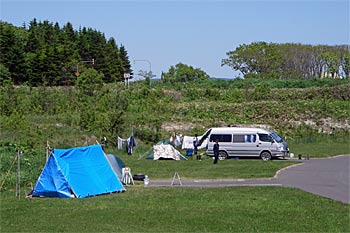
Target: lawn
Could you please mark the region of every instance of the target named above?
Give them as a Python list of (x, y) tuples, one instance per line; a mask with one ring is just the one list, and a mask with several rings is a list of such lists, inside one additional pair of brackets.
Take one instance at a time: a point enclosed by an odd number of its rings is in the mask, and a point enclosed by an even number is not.
[(289, 143), (291, 151), (296, 156), (301, 153), (304, 158), (307, 154), (308, 155), (312, 158), (317, 158), (328, 157), (338, 155), (350, 154), (350, 146), (349, 142), (350, 138), (349, 135), (342, 140), (336, 141), (330, 140), (311, 142), (313, 143), (301, 142), (296, 142), (298, 143), (293, 142)]
[(268, 187), (236, 187), (214, 188), (186, 188), (182, 187), (166, 188), (145, 188), (141, 186), (129, 186), (127, 192), (82, 199), (52, 199), (48, 198), (18, 199), (10, 192), (1, 192), (1, 232), (346, 232), (350, 232), (349, 221), (350, 205), (313, 195), (294, 188)]
[(193, 159), (177, 161), (169, 160), (147, 160), (144, 158), (138, 159), (135, 155), (131, 156), (122, 154), (118, 156), (123, 160), (125, 164), (131, 168), (133, 174), (147, 174), (152, 179), (161, 179), (172, 178), (175, 172), (181, 173), (181, 179), (213, 179), (218, 178), (223, 179), (227, 178), (231, 179), (246, 178), (256, 178), (273, 177), (277, 171), (285, 167), (286, 167), (296, 163), (292, 162), (280, 160), (276, 160), (265, 162), (259, 159), (243, 159), (235, 160), (231, 159), (220, 161), (218, 166), (214, 165), (212, 159), (208, 157), (203, 157), (201, 161)]

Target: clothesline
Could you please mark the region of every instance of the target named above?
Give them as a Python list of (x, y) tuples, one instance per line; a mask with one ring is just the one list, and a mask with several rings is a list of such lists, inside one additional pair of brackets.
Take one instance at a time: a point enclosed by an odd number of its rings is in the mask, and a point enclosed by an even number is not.
[(126, 146), (127, 152), (130, 156), (133, 153), (134, 149), (137, 145), (136, 141), (134, 137), (135, 136), (130, 136), (129, 138), (125, 139), (123, 139), (118, 136), (117, 139), (117, 147), (118, 149), (122, 149), (125, 144)]

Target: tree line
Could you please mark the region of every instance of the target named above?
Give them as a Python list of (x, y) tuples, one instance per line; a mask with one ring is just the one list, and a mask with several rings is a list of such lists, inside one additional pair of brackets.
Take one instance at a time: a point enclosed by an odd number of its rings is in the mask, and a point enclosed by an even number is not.
[(39, 86), (46, 85), (50, 86), (65, 85), (74, 85), (78, 78), (79, 74), (89, 68), (93, 68), (103, 75), (103, 82), (108, 83), (124, 81), (124, 73), (133, 73), (131, 67), (126, 48), (122, 45), (118, 46), (114, 37), (107, 40), (104, 34), (94, 29), (85, 27), (74, 30), (72, 24), (68, 22), (62, 28), (57, 22), (54, 24), (48, 21), (39, 22), (34, 18), (27, 27), (24, 23), (22, 27), (17, 27), (5, 22), (0, 22), (0, 43), (1, 47), (0, 54), (0, 84), (6, 81), (10, 81), (17, 85), (25, 83), (32, 86)]
[(234, 50), (226, 53), (227, 58), (222, 59), (222, 66), (226, 65), (241, 72), (245, 78), (251, 77), (287, 79), (292, 78), (303, 78), (340, 77), (349, 77), (350, 73), (350, 45), (331, 46), (323, 45), (308, 45), (289, 43), (282, 44), (261, 42), (256, 42), (249, 44), (242, 44)]
[[(57, 23), (46, 21), (41, 22), (34, 19), (27, 25), (17, 27), (5, 22), (0, 21), (0, 85), (7, 80), (16, 85), (25, 84), (33, 86), (51, 86), (74, 85), (78, 83), (80, 78), (80, 73), (89, 71), (89, 82), (98, 83), (110, 83), (124, 81), (124, 74), (129, 73), (133, 77), (132, 71), (127, 51), (123, 45), (118, 46), (114, 38), (106, 39), (104, 34), (94, 29), (84, 27), (74, 31), (72, 24), (68, 22), (62, 27)], [(325, 45), (308, 45), (289, 43), (284, 44), (260, 42), (255, 42), (250, 44), (242, 44), (234, 50), (226, 52), (227, 58), (223, 59), (221, 65), (230, 67), (234, 70), (240, 71), (245, 78), (272, 79), (283, 79), (302, 78), (306, 79), (328, 77), (350, 77), (350, 45), (331, 46)], [(161, 79), (165, 82), (185, 82), (198, 79), (206, 79), (210, 77), (203, 71), (184, 64), (180, 63), (175, 66), (171, 66), (168, 72), (162, 72)], [(140, 75), (144, 77), (148, 83), (153, 75), (149, 73), (140, 71)], [(97, 71), (98, 80), (91, 80), (91, 68)]]

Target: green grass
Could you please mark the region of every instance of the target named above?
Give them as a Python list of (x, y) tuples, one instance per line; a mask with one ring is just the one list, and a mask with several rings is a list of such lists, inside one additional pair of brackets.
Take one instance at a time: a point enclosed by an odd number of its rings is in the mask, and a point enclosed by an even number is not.
[(350, 154), (350, 144), (345, 142), (337, 142), (339, 143), (334, 142), (330, 143), (324, 142), (321, 142), (317, 143), (298, 143), (297, 145), (293, 144), (291, 144), (291, 148), (292, 148), (291, 152), (295, 154), (296, 157), (298, 154), (302, 154), (304, 156), (308, 155), (312, 158), (320, 158), (333, 156), (338, 155)]
[(350, 154), (350, 146), (349, 142), (350, 140), (350, 136), (349, 132), (338, 135), (316, 136), (304, 136), (297, 139), (290, 140), (289, 143), (290, 152), (295, 154), (296, 157), (299, 154), (301, 154), (304, 156), (308, 155), (312, 158), (321, 158), (333, 156), (338, 155)]
[(236, 187), (214, 188), (144, 188), (140, 186), (129, 187), (127, 192), (84, 199), (42, 199), (38, 198), (28, 199), (23, 198), (19, 200), (12, 193), (6, 192), (1, 194), (1, 232), (350, 232), (349, 217), (350, 206), (342, 203), (325, 198), (316, 196), (293, 188), (267, 187)]
[(230, 159), (223, 161), (219, 161), (219, 166), (213, 165), (213, 160), (206, 156), (200, 161), (193, 159), (177, 161), (161, 160), (154, 161), (145, 159), (146, 158), (137, 159), (135, 154), (133, 157), (126, 155), (118, 155), (123, 160), (125, 164), (131, 168), (134, 175), (139, 173), (146, 174), (152, 179), (161, 179), (172, 178), (175, 172), (179, 172), (182, 179), (223, 179), (228, 178), (232, 179), (245, 178), (254, 178), (273, 177), (277, 171), (283, 168), (294, 164), (293, 162), (283, 161), (273, 161), (265, 162), (259, 159), (249, 160), (245, 159), (235, 160)]

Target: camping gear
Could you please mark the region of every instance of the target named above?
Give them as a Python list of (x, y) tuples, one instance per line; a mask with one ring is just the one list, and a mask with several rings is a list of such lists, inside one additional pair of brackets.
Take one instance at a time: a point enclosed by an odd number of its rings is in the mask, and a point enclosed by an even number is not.
[(149, 179), (147, 175), (145, 175), (144, 182), (144, 187), (147, 187), (149, 183)]
[(187, 158), (185, 157), (177, 150), (171, 145), (170, 141), (166, 140), (164, 140), (159, 142), (155, 145), (153, 147), (148, 154), (146, 158), (148, 159), (157, 160), (187, 160)]
[(187, 151), (186, 149), (186, 156), (192, 156), (193, 154), (193, 150), (192, 149), (188, 149)]
[(102, 149), (101, 145), (94, 145), (85, 147), (66, 149), (55, 149), (52, 151), (44, 168), (36, 183), (32, 192), (32, 196), (37, 197), (54, 197), (69, 198), (74, 197), (81, 198), (115, 192), (120, 192), (125, 191), (125, 189), (110, 165)]
[(131, 169), (129, 167), (126, 167), (122, 168), (122, 182), (126, 185), (130, 184), (134, 184), (133, 178), (131, 174)]
[(145, 175), (143, 174), (134, 174), (133, 177), (134, 180), (143, 181), (144, 181), (145, 177)]

